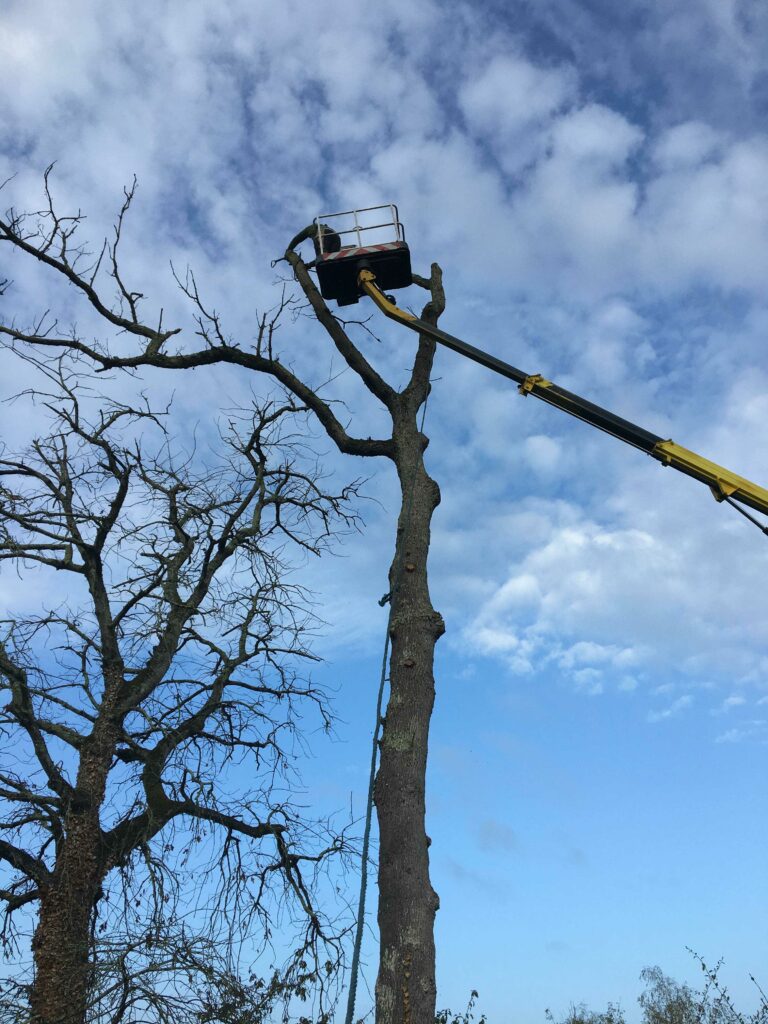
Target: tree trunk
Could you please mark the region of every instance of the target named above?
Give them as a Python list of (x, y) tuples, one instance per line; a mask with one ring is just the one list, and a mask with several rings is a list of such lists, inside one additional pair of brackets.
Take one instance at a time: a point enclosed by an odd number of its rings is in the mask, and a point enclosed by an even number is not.
[(431, 517), (440, 500), (439, 488), (424, 470), (423, 454), (427, 442), (416, 426), (416, 409), (404, 393), (395, 421), (396, 462), (403, 496), (395, 555), (390, 572), (391, 600), (391, 630), (390, 693), (381, 741), (380, 765), (374, 790), (380, 832), (379, 893), (380, 964), (376, 987), (376, 1024), (433, 1024), (436, 1002), (434, 920), (440, 902), (429, 881), (429, 839), (425, 830), (425, 783), (429, 726), (435, 694), (433, 664), (435, 643), (445, 630), (442, 618), (431, 606), (427, 577)]
[(41, 895), (39, 917), (33, 940), (35, 975), (30, 996), (31, 1024), (83, 1024), (86, 1014), (90, 974), (91, 921), (97, 904), (104, 875), (100, 810), (104, 798), (106, 779), (115, 745), (113, 736), (104, 734), (113, 730), (99, 729), (98, 725), (82, 750), (76, 785), (65, 819), (65, 836), (58, 850), (51, 881)]

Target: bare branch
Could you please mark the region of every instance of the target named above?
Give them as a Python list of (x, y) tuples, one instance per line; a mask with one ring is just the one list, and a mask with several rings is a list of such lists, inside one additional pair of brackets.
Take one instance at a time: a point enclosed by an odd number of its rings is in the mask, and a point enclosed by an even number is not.
[[(429, 381), (436, 349), (434, 340), (425, 335), (420, 335), (418, 348), (409, 383), (405, 391), (415, 399), (417, 409), (426, 398), (429, 390)], [(442, 271), (438, 264), (432, 263), (430, 278), (424, 278), (417, 275), (413, 276), (414, 283), (428, 290), (432, 296), (422, 309), (421, 318), (431, 324), (436, 324), (445, 307), (445, 294), (442, 282)]]
[(11, 694), (11, 701), (8, 711), (24, 730), (31, 740), (37, 759), (46, 776), (50, 788), (61, 797), (68, 798), (73, 790), (59, 767), (54, 763), (43, 735), (43, 730), (36, 716), (28, 683), (27, 671), (10, 657), (4, 643), (0, 643), (0, 681), (6, 680)]
[(50, 874), (46, 867), (44, 862), (24, 851), (1, 839), (0, 840), (0, 860), (3, 860), (41, 887), (45, 887), (50, 882)]
[(307, 267), (293, 247), (286, 249), (285, 258), (292, 268), (301, 287), (308, 299), (317, 319), (323, 326), (348, 365), (355, 371), (367, 387), (388, 409), (392, 409), (396, 395), (395, 391), (374, 369), (357, 347), (353, 345), (344, 329), (329, 309), (311, 278)]
[[(63, 216), (57, 214), (54, 207), (49, 181), (53, 165), (45, 171), (44, 182), (47, 207), (33, 215), (36, 219), (36, 227), (32, 231), (25, 228), (29, 216), (12, 212), (0, 218), (0, 242), (5, 241), (59, 273), (84, 294), (95, 310), (109, 323), (129, 333), (145, 338), (153, 345), (161, 345), (180, 330), (159, 331), (148, 327), (139, 322), (136, 312), (136, 302), (141, 296), (126, 289), (117, 271), (116, 255), (122, 224), (135, 192), (135, 182), (129, 190), (125, 190), (125, 198), (115, 229), (115, 241), (110, 251), (114, 276), (122, 296), (128, 303), (131, 316), (127, 318), (110, 308), (97, 291), (94, 284), (102, 259), (101, 254), (94, 266), (84, 273), (79, 273), (78, 264), (84, 255), (83, 249), (72, 249), (70, 244), (84, 215), (79, 212), (75, 215)], [(0, 328), (8, 336), (23, 339), (11, 328)]]

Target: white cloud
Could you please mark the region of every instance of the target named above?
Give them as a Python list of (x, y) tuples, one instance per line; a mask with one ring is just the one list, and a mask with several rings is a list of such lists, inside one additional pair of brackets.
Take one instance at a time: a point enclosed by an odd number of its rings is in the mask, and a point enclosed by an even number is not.
[(717, 736), (715, 742), (720, 744), (727, 743), (739, 743), (748, 740), (757, 740), (763, 743), (768, 742), (768, 721), (759, 719), (748, 722), (742, 726), (736, 726), (729, 729)]
[[(688, 538), (688, 549), (659, 532), (653, 534), (636, 529), (608, 529), (586, 520), (551, 530), (549, 537), (514, 561), (508, 576), (491, 589), (464, 635), (467, 652), (500, 657), (514, 671), (530, 671), (532, 666), (554, 664), (583, 688), (587, 681), (617, 684), (629, 674), (633, 686), (665, 665), (699, 685), (712, 680), (727, 684), (739, 678), (749, 682), (757, 653), (767, 637), (763, 614), (750, 598), (751, 590), (742, 573), (732, 587), (727, 584), (729, 563), (751, 535), (722, 535), (719, 549), (702, 530)], [(748, 569), (758, 590), (763, 558)], [(488, 581), (499, 578), (500, 566), (487, 564)], [(676, 684), (667, 682), (655, 692), (664, 692)]]
[(726, 140), (723, 135), (704, 122), (689, 121), (674, 126), (662, 132), (653, 143), (652, 156), (656, 167), (662, 174), (694, 168), (716, 156)]
[(731, 695), (723, 700), (720, 706), (714, 713), (727, 713), (738, 707), (744, 706), (747, 702), (745, 697), (741, 695)]
[(639, 658), (638, 652), (630, 648), (622, 648), (600, 644), (590, 641), (578, 641), (557, 656), (557, 662), (560, 667), (570, 669), (580, 665), (603, 666), (608, 665), (620, 668), (626, 668), (636, 663)]
[(633, 676), (624, 676), (619, 679), (618, 686), (619, 691), (627, 693), (631, 693), (638, 689), (639, 683), (638, 679)]
[(572, 67), (545, 68), (536, 66), (520, 55), (500, 54), (493, 58), (482, 71), (459, 89), (459, 101), (466, 117), (481, 131), (493, 133), (515, 130), (525, 126), (535, 126), (540, 121), (548, 117), (572, 100), (575, 92), (575, 73)]
[(562, 453), (560, 444), (549, 436), (534, 434), (525, 439), (523, 446), (524, 457), (534, 471), (544, 474), (551, 474), (559, 465)]
[(567, 164), (579, 166), (585, 174), (595, 179), (602, 178), (622, 169), (627, 160), (643, 138), (643, 132), (619, 113), (601, 104), (591, 103), (560, 118), (553, 131), (553, 160)]
[(677, 716), (692, 705), (694, 699), (689, 695), (682, 695), (665, 708), (661, 710), (654, 710), (649, 712), (646, 720), (650, 723), (657, 723)]
[(603, 672), (592, 668), (577, 669), (571, 674), (577, 691), (585, 694), (588, 696), (596, 696), (604, 693)]
[[(765, 137), (711, 125), (703, 113), (660, 126), (588, 97), (586, 66), (529, 60), (522, 38), (440, 17), (436, 6), (398, 0), (387, 9), (387, 32), (373, 31), (368, 12), (346, 0), (328, 12), (307, 0), (282, 5), (237, 2), (213, 10), (170, 2), (160, 13), (146, 1), (109, 17), (91, 0), (62, 6), (37, 0), (11, 6), (0, 43), (15, 82), (0, 117), (7, 145), (0, 176), (21, 171), (9, 188), (21, 204), (38, 205), (39, 171), (53, 157), (60, 157), (54, 185), (63, 205), (88, 207), (88, 236), (99, 241), (134, 169), (141, 184), (124, 254), (130, 274), (167, 316), (190, 319), (168, 280), (167, 259), (195, 265), (208, 297), (238, 341), (253, 337), (254, 312), (275, 300), (269, 259), (319, 208), (387, 198), (399, 200), (418, 268), (437, 256), (445, 265), (449, 304), (443, 324), (533, 372), (539, 371), (693, 447), (697, 431), (703, 453), (758, 479), (768, 476), (768, 384), (760, 368), (768, 316), (762, 296), (768, 255), (768, 144)], [(583, 644), (607, 654), (560, 667), (596, 684), (641, 687), (648, 666), (669, 660), (700, 681), (732, 674), (752, 686), (763, 680), (766, 633), (752, 595), (760, 592), (765, 560), (746, 545), (741, 524), (707, 502), (706, 493), (542, 408), (476, 368), (441, 352), (428, 428), (435, 435), (429, 456), (446, 498), (435, 523), (434, 572), (456, 636), (462, 627), (469, 649), (499, 655), (521, 672), (549, 657), (553, 665)], [(184, 417), (211, 431), (211, 408), (249, 393), (241, 374), (210, 371), (178, 397)], [(288, 358), (315, 380), (325, 379), (339, 370), (319, 334), (304, 320), (280, 334)], [(670, 322), (693, 286), (739, 291), (748, 309), (714, 324), (708, 307)], [(385, 372), (397, 380), (412, 351), (411, 340), (378, 324), (384, 344), (362, 343)], [(327, 606), (343, 619), (348, 598), (355, 606), (355, 643), (374, 626), (358, 600), (351, 557)], [(332, 386), (366, 433), (380, 428), (381, 418), (347, 373)], [(42, 289), (40, 277), (13, 264), (19, 308), (29, 308)], [(385, 471), (371, 489), (392, 507), (392, 484)], [(750, 47), (733, 20), (723, 47)], [(79, 305), (74, 315), (86, 333), (97, 328)], [(467, 124), (450, 119), (457, 103)], [(433, 64), (438, 39), (443, 63)]]
[(649, 181), (640, 219), (643, 229), (641, 240), (644, 251), (644, 273), (659, 287), (683, 287), (688, 283), (718, 282), (725, 288), (758, 290), (763, 276), (758, 269), (768, 258), (768, 140), (753, 137), (724, 147), (721, 158), (668, 169)]
[(505, 53), (494, 56), (484, 68), (461, 86), (458, 93), (458, 102), (466, 120), (469, 134), (478, 136), (500, 162), (506, 173), (517, 174), (528, 164), (541, 156), (549, 140), (549, 129), (553, 116), (560, 110), (575, 101), (577, 93), (576, 75), (572, 66), (538, 67), (520, 55)]

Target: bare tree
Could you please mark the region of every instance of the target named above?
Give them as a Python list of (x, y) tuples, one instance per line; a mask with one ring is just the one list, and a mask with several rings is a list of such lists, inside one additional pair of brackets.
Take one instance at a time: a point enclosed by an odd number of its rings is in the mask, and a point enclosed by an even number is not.
[[(227, 337), (218, 314), (207, 309), (192, 275), (179, 282), (193, 304), (201, 348), (170, 347), (180, 328), (166, 328), (160, 316), (153, 327), (140, 316), (141, 294), (128, 288), (120, 273), (117, 253), (124, 221), (135, 191), (128, 189), (113, 239), (95, 261), (75, 239), (81, 215), (65, 218), (55, 213), (46, 178), (47, 206), (36, 214), (24, 215), (11, 210), (0, 222), (0, 239), (70, 281), (107, 324), (137, 340), (136, 352), (120, 357), (104, 346), (89, 345), (74, 333), (60, 333), (56, 319), (44, 315), (24, 330), (12, 322), (0, 326), (9, 344), (76, 351), (103, 368), (153, 366), (177, 370), (225, 362), (274, 378), (310, 410), (342, 453), (364, 457), (383, 457), (393, 462), (400, 485), (401, 500), (394, 554), (389, 573), (391, 659), (389, 675), (390, 693), (383, 726), (375, 794), (379, 831), (379, 904), (380, 956), (376, 993), (378, 1024), (432, 1021), (436, 1005), (434, 919), (440, 902), (430, 883), (428, 849), (430, 841), (425, 831), (425, 783), (429, 726), (434, 700), (433, 648), (444, 631), (443, 619), (432, 606), (426, 577), (431, 518), (440, 500), (439, 487), (425, 469), (424, 454), (428, 444), (417, 417), (429, 394), (435, 344), (424, 335), (419, 338), (406, 385), (399, 390), (379, 374), (323, 300), (297, 248), (313, 236), (314, 228), (306, 228), (292, 239), (283, 256), (330, 341), (373, 401), (389, 415), (391, 427), (386, 437), (355, 436), (336, 415), (334, 403), (281, 359), (275, 348), (275, 318), (263, 317), (255, 344), (245, 347)], [(433, 263), (429, 278), (414, 275), (414, 281), (431, 295), (420, 316), (435, 324), (446, 306), (440, 267)], [(109, 279), (110, 297), (100, 292), (103, 274)]]
[[(87, 1024), (265, 1024), (298, 1013), (297, 1024), (328, 1024), (331, 1018), (318, 995), (337, 979), (336, 964), (330, 961), (320, 964), (294, 957), (283, 969), (271, 968), (265, 977), (253, 970), (240, 969), (232, 958), (229, 943), (216, 941), (209, 935), (195, 933), (177, 922), (165, 922), (153, 935), (120, 933), (96, 938), (91, 951), (92, 961), (86, 1011)], [(14, 975), (0, 980), (0, 1024), (25, 1024), (28, 1020), (28, 985)]]
[(85, 379), (62, 363), (47, 372), (52, 387), (31, 396), (54, 424), (20, 456), (0, 451), (0, 558), (15, 567), (23, 583), (34, 573), (48, 573), (48, 607), (36, 614), (9, 618), (0, 632), (0, 685), (7, 700), (0, 713), (4, 752), (0, 764), (0, 865), (6, 868), (4, 941), (13, 942), (15, 918), (25, 908), (37, 906), (30, 1005), (33, 1024), (83, 1024), (97, 978), (92, 951), (127, 923), (148, 949), (161, 940), (169, 910), (177, 906), (183, 877), (205, 898), (204, 917), (221, 922), (221, 937), (250, 933), (256, 923), (267, 940), (274, 912), (297, 927), (298, 958), (323, 962), (338, 955), (338, 935), (315, 908), (312, 877), (331, 855), (345, 852), (345, 838), (304, 822), (290, 800), (292, 758), (303, 714), (331, 722), (324, 695), (299, 672), (315, 624), (305, 592), (289, 579), (293, 555), (320, 552), (334, 531), (354, 522), (347, 491), (327, 494), (306, 456), (302, 407), (286, 397), (229, 420), (218, 456), (179, 456), (154, 411), (105, 401), (92, 408)]
[[(334, 1000), (323, 998), (338, 979), (337, 963), (329, 960), (321, 963), (295, 956), (281, 970), (272, 966), (264, 974), (241, 967), (232, 957), (229, 943), (215, 941), (208, 935), (194, 933), (172, 921), (147, 942), (146, 936), (124, 933), (98, 938), (93, 948), (94, 961), (86, 1014), (87, 1024), (270, 1024), (277, 1020), (295, 1019), (297, 1024), (329, 1024)], [(0, 1020), (5, 1024), (19, 1024), (17, 985), (8, 984), (8, 1011), (4, 1016), (2, 990), (0, 984)]]

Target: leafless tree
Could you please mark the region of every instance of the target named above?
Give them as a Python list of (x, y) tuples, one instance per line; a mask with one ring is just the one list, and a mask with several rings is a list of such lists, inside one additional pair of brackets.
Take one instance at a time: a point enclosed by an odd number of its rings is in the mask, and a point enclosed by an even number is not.
[[(24, 215), (11, 210), (0, 222), (0, 239), (66, 279), (110, 327), (135, 339), (137, 346), (132, 354), (119, 355), (105, 342), (91, 345), (72, 331), (61, 331), (56, 319), (44, 314), (26, 327), (10, 322), (0, 325), (0, 332), (10, 345), (76, 351), (103, 368), (152, 366), (178, 370), (226, 362), (275, 379), (311, 411), (341, 452), (359, 457), (384, 457), (394, 465), (401, 489), (401, 505), (389, 578), (391, 656), (389, 673), (390, 693), (383, 725), (375, 793), (379, 830), (379, 905), (380, 957), (376, 990), (377, 1024), (432, 1021), (436, 1007), (434, 921), (439, 902), (429, 879), (429, 840), (425, 828), (425, 782), (429, 728), (435, 693), (433, 666), (435, 644), (444, 631), (443, 619), (431, 605), (427, 575), (431, 519), (440, 499), (438, 484), (428, 475), (423, 458), (429, 441), (419, 427), (418, 415), (428, 397), (435, 343), (424, 335), (418, 339), (406, 385), (398, 390), (379, 372), (324, 302), (298, 249), (316, 230), (306, 227), (291, 240), (283, 257), (332, 345), (359, 380), (370, 401), (386, 411), (392, 424), (385, 437), (356, 436), (337, 415), (337, 405), (319, 387), (279, 357), (274, 334), (275, 318), (263, 317), (255, 343), (246, 346), (227, 336), (218, 313), (207, 308), (192, 274), (178, 281), (193, 305), (200, 344), (184, 345), (178, 328), (167, 328), (161, 315), (152, 326), (141, 316), (142, 295), (125, 284), (119, 268), (118, 251), (124, 220), (135, 191), (128, 188), (113, 238), (95, 259), (75, 240), (81, 216), (61, 217), (55, 212), (46, 177), (46, 206), (36, 214)], [(420, 316), (434, 324), (446, 306), (441, 270), (433, 263), (429, 278), (414, 275), (414, 282), (428, 291), (430, 297)]]
[[(23, 583), (44, 576), (47, 606), (35, 614), (13, 615), (0, 626), (0, 685), (6, 697), (0, 715), (0, 867), (6, 868), (4, 942), (14, 942), (14, 922), (36, 907), (30, 1004), (33, 1024), (83, 1024), (94, 993), (105, 989), (96, 951), (125, 932), (147, 950), (160, 942), (186, 880), (211, 938), (225, 938), (257, 932), (268, 942), (273, 914), (295, 926), (299, 960), (325, 962), (338, 956), (338, 931), (315, 908), (312, 879), (333, 854), (345, 854), (346, 838), (304, 821), (291, 802), (292, 764), (303, 715), (330, 724), (325, 696), (300, 672), (315, 623), (305, 591), (290, 579), (294, 555), (320, 552), (335, 531), (354, 523), (349, 491), (327, 493), (306, 452), (303, 407), (285, 397), (229, 419), (218, 454), (179, 455), (161, 416), (144, 407), (89, 399), (87, 380), (63, 359), (46, 371), (50, 386), (29, 396), (52, 427), (20, 455), (0, 450), (0, 557)], [(114, 1021), (152, 1020), (124, 1013)]]
[[(329, 959), (322, 964), (296, 956), (280, 969), (271, 966), (262, 973), (233, 961), (229, 942), (216, 942), (210, 935), (195, 933), (178, 922), (166, 922), (149, 937), (141, 932), (131, 935), (124, 930), (96, 938), (92, 948), (92, 965), (86, 1012), (87, 1024), (272, 1024), (277, 1020), (293, 1019), (299, 1024), (329, 1024), (335, 998), (324, 999), (338, 980), (337, 964)], [(28, 1019), (28, 985), (13, 975), (0, 980), (0, 1024), (24, 1024)]]

